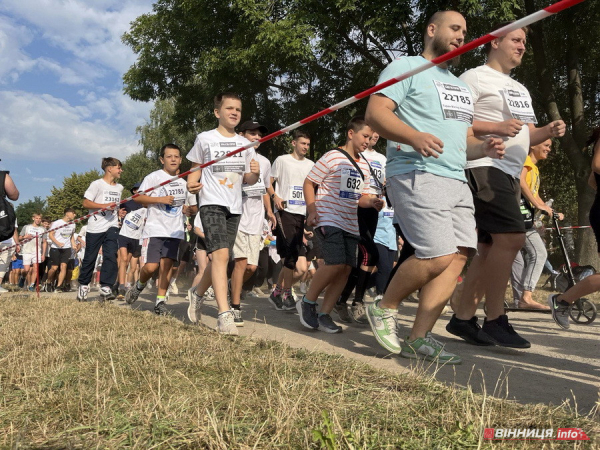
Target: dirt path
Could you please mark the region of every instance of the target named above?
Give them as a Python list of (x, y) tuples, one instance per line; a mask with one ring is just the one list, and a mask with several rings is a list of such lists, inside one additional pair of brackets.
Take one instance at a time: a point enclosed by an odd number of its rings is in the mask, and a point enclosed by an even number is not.
[[(380, 368), (399, 373), (406, 373), (411, 370), (431, 372), (439, 380), (464, 386), (470, 385), (475, 392), (513, 399), (521, 403), (541, 403), (559, 405), (565, 402), (585, 415), (599, 403), (600, 373), (600, 318), (590, 325), (572, 325), (569, 331), (560, 329), (548, 314), (519, 312), (509, 314), (516, 330), (533, 344), (528, 350), (516, 350), (498, 347), (480, 347), (472, 346), (446, 332), (445, 326), (451, 315), (443, 315), (432, 332), (440, 341), (447, 344), (448, 350), (462, 356), (462, 365), (441, 367), (386, 354), (373, 337), (368, 325), (343, 324), (343, 333), (332, 335), (316, 330), (308, 330), (301, 325), (295, 312), (276, 311), (265, 297), (249, 297), (242, 304), (245, 325), (238, 329), (242, 335), (281, 341), (293, 347), (344, 355)], [(188, 305), (184, 295), (171, 295), (168, 306), (173, 315), (184, 322), (188, 322), (186, 311)], [(408, 303), (400, 308), (401, 331), (408, 332), (416, 310), (416, 303)], [(216, 302), (209, 301), (204, 304), (202, 323), (212, 329), (216, 326)], [(145, 291), (133, 308), (142, 311), (153, 311), (153, 295)], [(120, 301), (117, 305), (128, 306)]]

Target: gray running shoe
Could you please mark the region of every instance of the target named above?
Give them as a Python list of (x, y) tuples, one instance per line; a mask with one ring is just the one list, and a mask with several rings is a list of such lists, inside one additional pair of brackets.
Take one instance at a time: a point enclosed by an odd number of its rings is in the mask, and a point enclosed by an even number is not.
[(289, 295), (282, 299), (282, 309), (286, 311), (291, 311), (296, 309), (296, 302), (292, 293), (289, 294)]
[(103, 302), (113, 300), (115, 299), (115, 296), (110, 286), (102, 286), (100, 289), (100, 301)]
[(169, 312), (164, 301), (162, 301), (155, 305), (154, 309), (154, 313), (160, 316), (165, 316), (169, 314)]
[(234, 315), (232, 311), (227, 311), (218, 315), (217, 330), (220, 334), (233, 335), (238, 335), (239, 333), (235, 324), (234, 319)]
[(339, 326), (334, 322), (329, 314), (322, 314), (318, 316), (319, 331), (321, 330), (331, 334), (338, 333), (342, 332), (342, 327)]
[(316, 304), (310, 304), (304, 301), (304, 297), (296, 303), (296, 308), (299, 314), (300, 322), (306, 327), (310, 329), (319, 329), (319, 324), (318, 315), (316, 311)]
[(191, 287), (187, 292), (187, 296), (186, 297), (189, 303), (187, 313), (188, 318), (192, 323), (196, 324), (201, 322), (201, 309), (204, 301), (204, 297), (197, 295), (195, 287)]
[(234, 318), (234, 324), (238, 327), (242, 327), (244, 326), (244, 322), (242, 316), (241, 310), (239, 309), (233, 309), (232, 307), (232, 311)]
[(125, 296), (125, 300), (127, 304), (132, 304), (136, 301), (137, 301), (139, 296), (143, 289), (138, 289), (137, 284), (137, 282), (133, 284), (133, 286), (126, 292)]
[(87, 299), (89, 291), (89, 286), (87, 285), (80, 285), (78, 289), (77, 295), (77, 299), (79, 302), (83, 302), (87, 301)]
[(337, 303), (334, 306), (334, 310), (337, 314), (338, 315), (341, 322), (346, 323), (351, 323), (352, 319), (348, 310), (348, 305), (345, 303), (341, 304)]
[(361, 324), (367, 324), (368, 320), (366, 314), (366, 309), (364, 303), (359, 302), (354, 305), (350, 305), (350, 315), (355, 322)]
[(563, 301), (558, 301), (557, 299), (560, 294), (551, 294), (548, 298), (548, 304), (550, 307), (552, 312), (552, 316), (554, 320), (558, 325), (564, 329), (569, 329), (570, 327), (569, 319), (572, 305), (567, 302)]

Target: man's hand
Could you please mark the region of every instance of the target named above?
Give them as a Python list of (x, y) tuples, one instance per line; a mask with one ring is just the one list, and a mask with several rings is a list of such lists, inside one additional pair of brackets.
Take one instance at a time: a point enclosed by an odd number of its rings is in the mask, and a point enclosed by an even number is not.
[(278, 210), (282, 210), (286, 209), (283, 206), (283, 199), (278, 196), (275, 193), (274, 200), (273, 198), (276, 207), (277, 207)]
[(162, 202), (161, 203), (168, 205), (172, 205), (174, 202), (174, 196), (165, 196), (161, 198)]
[(118, 213), (120, 218), (124, 218), (126, 216), (127, 212), (127, 210), (123, 208), (121, 208)]
[(563, 213), (560, 213), (552, 211), (553, 214), (557, 216), (559, 221), (560, 221), (564, 220), (564, 216)]
[(525, 123), (517, 119), (510, 119), (499, 123), (499, 129), (497, 134), (501, 136), (515, 137), (521, 130), (524, 124)]
[(306, 220), (306, 224), (309, 226), (316, 226), (318, 220), (318, 216), (316, 211), (312, 212), (310, 212)]
[(256, 160), (252, 159), (250, 163), (250, 173), (258, 175), (260, 175), (260, 166), (258, 162)]
[(188, 181), (187, 183), (187, 187), (188, 191), (192, 194), (196, 194), (197, 193), (203, 188), (203, 184), (200, 182), (192, 182)]
[(482, 147), (482, 154), (491, 158), (496, 159), (503, 159), (505, 152), (505, 147), (503, 139), (494, 137), (487, 137), (481, 145)]
[(561, 120), (557, 120), (552, 122), (547, 125), (546, 126), (551, 137), (558, 138), (556, 137), (561, 137), (565, 134), (566, 128), (566, 127), (565, 123)]
[(419, 153), (423, 156), (428, 157), (433, 157), (437, 159), (439, 155), (443, 153), (443, 148), (444, 144), (440, 139), (433, 135), (426, 133), (416, 132), (414, 136), (410, 140), (409, 144), (413, 147), (413, 149)]
[(375, 210), (379, 211), (383, 208), (384, 204), (384, 201), (381, 199), (377, 197), (371, 197), (370, 200), (371, 207), (377, 209)]
[(267, 213), (268, 219), (268, 220), (270, 223), (271, 230), (275, 229), (276, 227), (276, 222), (277, 224), (276, 218), (272, 211), (271, 211)]

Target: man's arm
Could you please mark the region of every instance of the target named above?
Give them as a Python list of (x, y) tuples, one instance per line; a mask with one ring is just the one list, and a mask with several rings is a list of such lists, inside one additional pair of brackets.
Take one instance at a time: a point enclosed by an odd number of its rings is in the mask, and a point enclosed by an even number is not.
[[(198, 193), (203, 186), (201, 182), (200, 182), (203, 168), (198, 170), (191, 173), (187, 176), (187, 188), (190, 193), (194, 194)], [(201, 165), (198, 163), (192, 162), (192, 169)], [(137, 198), (133, 200), (137, 201)], [(142, 202), (137, 202), (140, 203)]]
[(533, 146), (537, 145), (547, 140), (547, 139), (561, 137), (565, 134), (566, 127), (565, 123), (561, 120), (557, 120), (550, 123), (545, 126), (541, 127), (535, 127), (534, 124), (529, 123), (530, 135), (530, 145)]
[(473, 121), (472, 127), (475, 136), (483, 136), (490, 135), (514, 137), (520, 132), (524, 124), (522, 121), (515, 119), (510, 119), (502, 122), (491, 122), (476, 120)]
[(306, 222), (306, 226), (315, 226), (317, 222), (318, 217), (317, 216), (315, 198), (315, 189), (318, 185), (307, 178), (306, 178), (303, 185), (303, 190), (306, 206), (307, 217)]
[(394, 112), (396, 108), (396, 103), (389, 98), (381, 94), (375, 94), (370, 97), (365, 116), (367, 122), (372, 129), (386, 139), (410, 145), (416, 151), (424, 156), (438, 158), (439, 154), (443, 153), (443, 143), (440, 139), (433, 135), (428, 133), (419, 132), (403, 122)]
[(483, 140), (475, 136), (473, 128), (471, 126), (467, 132), (467, 160), (473, 160), (488, 156), (495, 159), (503, 159), (505, 152), (505, 146), (501, 138), (489, 137)]
[(258, 180), (260, 176), (260, 166), (258, 162), (254, 159), (253, 158), (250, 162), (250, 172), (248, 172), (243, 175), (243, 182), (249, 185), (254, 185)]
[(262, 196), (265, 209), (268, 219), (271, 224), (271, 229), (274, 229), (276, 225), (276, 217), (275, 217), (271, 207), (271, 203), (269, 194), (267, 193)]
[[(155, 204), (161, 204), (172, 205), (174, 201), (174, 196), (153, 197), (145, 195), (140, 195), (133, 200), (139, 203), (144, 206)], [(189, 179), (188, 182), (189, 184)]]
[(48, 235), (50, 239), (57, 247), (62, 248), (63, 244), (62, 244), (57, 240), (55, 238), (55, 231), (50, 231), (48, 234)]
[(14, 182), (8, 173), (7, 173), (5, 177), (4, 187), (6, 194), (9, 199), (14, 201), (18, 200), (19, 196), (19, 192)]

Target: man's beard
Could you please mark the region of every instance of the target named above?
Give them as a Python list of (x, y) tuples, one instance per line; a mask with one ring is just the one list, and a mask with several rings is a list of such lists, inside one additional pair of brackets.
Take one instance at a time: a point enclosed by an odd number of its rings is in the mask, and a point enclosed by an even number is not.
[[(452, 50), (455, 50), (452, 48), (447, 48), (451, 45), (443, 43), (439, 38), (434, 37), (432, 41), (432, 51), (435, 57), (439, 57)], [(459, 64), (460, 60), (460, 55), (454, 58), (447, 61), (446, 63), (450, 66), (455, 66)]]

